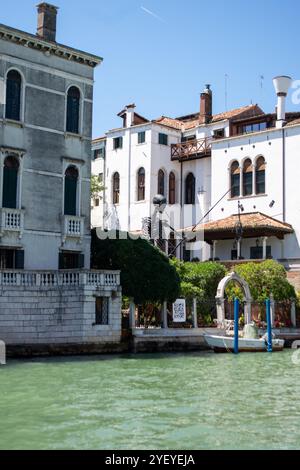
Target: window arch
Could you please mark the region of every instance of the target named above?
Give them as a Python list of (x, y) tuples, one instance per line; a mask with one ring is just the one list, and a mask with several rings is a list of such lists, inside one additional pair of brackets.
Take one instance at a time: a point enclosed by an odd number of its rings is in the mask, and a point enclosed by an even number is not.
[(138, 171), (138, 182), (137, 180), (138, 193), (137, 197), (138, 201), (142, 201), (145, 200), (145, 170), (144, 168), (140, 168)]
[(80, 91), (77, 87), (73, 86), (69, 88), (67, 96), (67, 112), (66, 131), (75, 134), (79, 134), (80, 107)]
[(64, 214), (66, 215), (77, 216), (77, 200), (78, 182), (79, 176), (78, 169), (74, 166), (69, 166), (66, 170), (65, 174), (65, 178), (64, 185), (65, 185), (64, 192)]
[(165, 194), (165, 174), (163, 170), (161, 168), (158, 173), (158, 194), (164, 196)]
[(191, 173), (189, 173), (186, 178), (185, 191), (185, 204), (195, 204), (195, 178), (193, 174)]
[(240, 196), (240, 168), (239, 164), (237, 161), (233, 162), (230, 168), (230, 176), (231, 192), (231, 196), (232, 198)]
[(265, 173), (266, 165), (264, 157), (259, 157), (256, 162), (256, 194), (265, 194), (266, 188), (265, 177)]
[(115, 172), (113, 176), (113, 204), (119, 204), (120, 200), (120, 176), (118, 172)]
[(5, 208), (16, 209), (17, 207), (18, 180), (19, 167), (19, 163), (18, 159), (12, 156), (7, 156), (4, 162), (3, 177), (3, 185), (2, 206)]
[(6, 119), (11, 119), (17, 121), (21, 121), (21, 96), (22, 82), (22, 78), (19, 72), (15, 70), (10, 70), (7, 75), (6, 82), (6, 106), (5, 115)]
[(246, 159), (243, 166), (243, 194), (244, 196), (248, 196), (253, 194), (253, 169), (252, 162), (250, 159)]
[(169, 203), (170, 205), (174, 205), (176, 202), (176, 178), (174, 172), (171, 172), (169, 176)]

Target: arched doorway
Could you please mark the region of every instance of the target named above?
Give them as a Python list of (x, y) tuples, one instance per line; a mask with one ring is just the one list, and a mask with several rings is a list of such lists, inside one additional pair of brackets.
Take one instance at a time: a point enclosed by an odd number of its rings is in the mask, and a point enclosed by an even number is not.
[(237, 283), (242, 288), (244, 295), (244, 300), (245, 304), (244, 311), (245, 319), (245, 323), (248, 324), (251, 322), (251, 307), (252, 299), (249, 286), (246, 281), (242, 278), (236, 273), (232, 272), (221, 280), (218, 287), (216, 296), (217, 310), (218, 328), (224, 328), (225, 324), (226, 317), (225, 312), (225, 292), (228, 285), (233, 282)]

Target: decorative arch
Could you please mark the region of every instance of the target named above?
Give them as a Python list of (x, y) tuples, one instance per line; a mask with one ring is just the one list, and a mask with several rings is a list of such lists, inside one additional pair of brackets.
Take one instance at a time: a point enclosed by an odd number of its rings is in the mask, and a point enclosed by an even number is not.
[(216, 298), (217, 308), (218, 328), (225, 328), (225, 290), (229, 283), (233, 281), (238, 283), (244, 291), (245, 309), (245, 317), (246, 323), (251, 323), (251, 308), (252, 298), (249, 286), (247, 282), (235, 272), (232, 272), (221, 280), (218, 287)]
[(23, 79), (21, 74), (18, 70), (14, 69), (10, 69), (6, 75), (6, 97), (5, 114), (5, 118), (17, 121), (21, 121), (21, 111), (22, 91)]
[(81, 93), (80, 89), (76, 86), (70, 86), (67, 92), (67, 107), (66, 128), (66, 132), (75, 134), (79, 134), (80, 128), (80, 113), (81, 97)]

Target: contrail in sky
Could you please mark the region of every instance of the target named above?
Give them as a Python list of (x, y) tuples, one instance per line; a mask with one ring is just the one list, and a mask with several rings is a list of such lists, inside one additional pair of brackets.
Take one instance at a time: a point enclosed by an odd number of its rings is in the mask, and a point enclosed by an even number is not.
[(164, 22), (163, 18), (162, 18), (150, 10), (146, 8), (143, 6), (141, 6), (141, 9), (146, 13), (150, 15), (156, 19), (162, 22)]

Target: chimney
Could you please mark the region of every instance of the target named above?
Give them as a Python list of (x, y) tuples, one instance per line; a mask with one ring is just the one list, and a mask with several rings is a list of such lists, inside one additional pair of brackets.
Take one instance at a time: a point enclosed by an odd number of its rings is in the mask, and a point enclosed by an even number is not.
[(285, 122), (286, 112), (285, 110), (286, 106), (286, 98), (290, 87), (293, 80), (288, 76), (278, 76), (273, 79), (273, 83), (278, 99), (277, 108), (276, 106), (277, 112), (277, 117), (276, 128), (282, 128)]
[(212, 115), (212, 92), (208, 83), (203, 93), (201, 93), (200, 102), (200, 112), (199, 123), (202, 124), (206, 124), (211, 121)]
[(52, 5), (44, 2), (37, 5), (38, 13), (38, 20), (37, 35), (43, 39), (54, 42), (56, 41), (56, 21), (57, 17), (58, 7)]
[(125, 107), (126, 115), (126, 126), (124, 127), (131, 127), (133, 124), (134, 126), (134, 111), (136, 107), (135, 104), (130, 104)]

